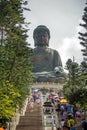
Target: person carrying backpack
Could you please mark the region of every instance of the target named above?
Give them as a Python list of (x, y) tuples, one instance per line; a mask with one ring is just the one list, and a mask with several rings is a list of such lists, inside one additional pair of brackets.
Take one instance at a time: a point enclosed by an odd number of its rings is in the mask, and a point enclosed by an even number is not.
[(83, 118), (81, 123), (82, 127), (82, 130), (87, 130), (87, 121), (84, 119)]
[(78, 124), (79, 123), (81, 119), (80, 120), (81, 116), (81, 112), (80, 111), (76, 111), (75, 115), (76, 123)]
[(60, 116), (61, 104), (59, 100), (56, 106), (56, 110), (59, 117)]
[(62, 117), (65, 110), (63, 104), (61, 104), (61, 109), (60, 107), (61, 111), (61, 115)]
[(71, 126), (74, 126), (75, 122), (73, 118), (71, 117), (72, 118), (68, 119), (67, 125), (69, 130), (70, 130)]
[(64, 127), (68, 128), (66, 127), (68, 127), (67, 121), (68, 123), (68, 118), (66, 118), (64, 122)]

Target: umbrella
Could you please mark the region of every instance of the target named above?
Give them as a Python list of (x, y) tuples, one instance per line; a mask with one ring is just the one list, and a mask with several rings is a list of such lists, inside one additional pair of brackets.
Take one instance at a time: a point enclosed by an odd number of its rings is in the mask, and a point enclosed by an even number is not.
[(42, 106), (47, 107), (53, 107), (51, 104), (47, 104), (49, 105), (45, 104)]
[(57, 94), (56, 96), (55, 94), (54, 98), (58, 98)]
[(64, 97), (60, 96), (60, 99), (64, 99)]
[(60, 103), (67, 103), (68, 102), (67, 99), (62, 99), (61, 98)]
[(49, 93), (52, 95), (56, 95), (56, 93), (54, 92)]
[(60, 99), (59, 98), (55, 98), (55, 101), (60, 101)]

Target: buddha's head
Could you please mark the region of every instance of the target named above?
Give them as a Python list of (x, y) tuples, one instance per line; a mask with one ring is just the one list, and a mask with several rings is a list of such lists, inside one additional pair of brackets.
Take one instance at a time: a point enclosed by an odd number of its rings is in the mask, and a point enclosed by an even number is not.
[(49, 29), (45, 26), (44, 25), (41, 25), (37, 26), (37, 27), (34, 31), (33, 33), (34, 43), (35, 46), (49, 46), (50, 33)]

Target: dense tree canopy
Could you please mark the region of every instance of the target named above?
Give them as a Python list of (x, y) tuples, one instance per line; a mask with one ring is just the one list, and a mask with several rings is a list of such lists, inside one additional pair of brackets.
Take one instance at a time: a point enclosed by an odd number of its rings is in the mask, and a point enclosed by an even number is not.
[[(26, 41), (27, 35), (27, 31), (28, 31), (25, 27), (26, 24), (24, 20), (23, 13), (24, 10), (30, 10), (26, 8), (27, 1), (23, 0), (1, 0), (0, 3), (0, 95), (1, 93), (0, 100), (0, 104), (3, 103), (0, 106), (0, 109), (4, 110), (1, 112), (0, 110), (0, 118), (3, 118), (3, 114), (5, 119), (10, 119), (11, 117), (14, 113), (17, 106), (21, 107), (22, 104), (26, 97), (29, 93), (29, 88), (31, 84), (33, 79), (31, 69), (32, 71), (31, 64), (29, 58), (32, 54), (31, 50), (27, 42)], [(8, 81), (8, 85), (7, 83)]]
[(87, 75), (84, 75), (82, 64), (80, 65), (79, 65), (75, 62), (70, 59), (68, 59), (68, 61), (66, 63), (66, 67), (68, 70), (68, 76), (67, 80), (64, 85), (63, 88), (63, 93), (67, 99), (68, 99), (70, 103), (74, 104), (78, 104), (82, 106), (83, 107), (87, 108), (87, 99), (86, 97), (87, 93), (87, 89), (85, 85), (85, 80), (87, 79)]
[(87, 61), (87, 4), (86, 2), (86, 7), (84, 9), (84, 13), (82, 17), (83, 23), (80, 24), (80, 26), (82, 26), (85, 30), (84, 34), (83, 32), (81, 33), (80, 31), (79, 34), (80, 35), (79, 38), (81, 40), (80, 44), (82, 45), (83, 49), (81, 50), (84, 57), (84, 60)]

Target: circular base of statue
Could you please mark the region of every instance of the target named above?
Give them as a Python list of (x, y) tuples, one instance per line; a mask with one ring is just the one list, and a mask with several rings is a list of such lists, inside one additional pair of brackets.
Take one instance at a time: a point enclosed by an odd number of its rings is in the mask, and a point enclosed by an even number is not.
[(51, 82), (54, 83), (52, 82), (57, 83), (64, 83), (65, 82), (65, 78), (63, 77), (48, 77), (41, 76), (37, 77), (34, 77), (34, 82)]

